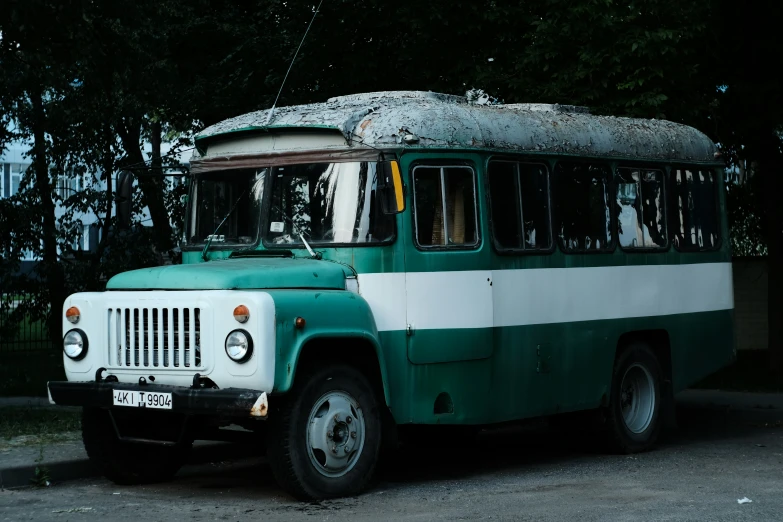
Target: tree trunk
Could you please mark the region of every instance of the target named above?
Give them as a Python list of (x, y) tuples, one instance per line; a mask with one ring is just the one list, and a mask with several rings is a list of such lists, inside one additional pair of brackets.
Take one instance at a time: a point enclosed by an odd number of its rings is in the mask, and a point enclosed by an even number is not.
[(781, 341), (781, 326), (783, 322), (783, 309), (781, 299), (783, 295), (783, 279), (781, 271), (783, 267), (783, 212), (779, 200), (779, 196), (783, 187), (781, 167), (783, 163), (780, 152), (780, 139), (771, 132), (762, 140), (760, 152), (759, 165), (762, 177), (763, 198), (766, 226), (766, 239), (768, 250), (768, 347), (770, 369), (778, 375), (783, 375), (783, 345)]
[(105, 125), (103, 132), (105, 140), (102, 164), (103, 176), (106, 182), (106, 189), (105, 193), (106, 203), (106, 208), (101, 227), (101, 237), (92, 258), (91, 263), (93, 273), (98, 274), (98, 279), (102, 287), (105, 273), (100, 272), (101, 263), (101, 259), (110, 239), (113, 209), (113, 195), (114, 193), (113, 182), (115, 155), (112, 147), (112, 143), (116, 138), (111, 126)]
[(49, 168), (46, 151), (45, 130), (45, 115), (43, 105), (43, 99), (41, 93), (36, 93), (31, 96), (33, 111), (33, 164), (35, 183), (40, 202), (42, 215), (43, 253), (40, 271), (44, 277), (48, 287), (50, 307), (47, 321), (50, 340), (54, 346), (60, 346), (62, 339), (62, 309), (65, 298), (65, 284), (63, 270), (58, 258), (55, 208), (49, 176)]
[[(166, 209), (163, 197), (163, 178), (149, 176), (152, 172), (142, 169), (133, 171), (138, 181), (138, 185), (142, 192), (142, 201), (149, 209), (159, 254), (166, 254), (174, 245), (172, 240), (171, 227), (168, 213)], [(119, 124), (117, 130), (130, 165), (134, 167), (142, 167), (146, 165), (140, 146), (140, 125), (130, 126)], [(158, 135), (158, 156), (160, 153), (160, 135)]]

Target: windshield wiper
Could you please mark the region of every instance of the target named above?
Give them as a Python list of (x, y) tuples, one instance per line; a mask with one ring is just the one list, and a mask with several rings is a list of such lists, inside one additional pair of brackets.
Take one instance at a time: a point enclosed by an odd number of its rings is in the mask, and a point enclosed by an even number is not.
[(212, 241), (212, 240), (225, 222), (230, 216), (233, 212), (239, 202), (242, 198), (247, 192), (246, 190), (239, 196), (229, 211), (224, 218), (217, 227), (213, 233), (213, 234), (208, 237), (204, 248), (202, 252), (202, 260), (206, 262), (208, 259), (207, 253)]
[(303, 244), (312, 258), (315, 259), (322, 259), (321, 253), (315, 252), (304, 238), (304, 233), (299, 230), (295, 223), (293, 219), (287, 216), (276, 206), (272, 206), (272, 210), (278, 212), (282, 218), (288, 220), (294, 230), (294, 232), (298, 234)]
[(301, 232), (300, 234), (300, 238), (304, 246), (305, 246), (309, 253), (311, 257), (312, 258), (316, 259), (320, 259), (320, 258), (317, 253), (313, 250), (305, 239), (303, 234)]

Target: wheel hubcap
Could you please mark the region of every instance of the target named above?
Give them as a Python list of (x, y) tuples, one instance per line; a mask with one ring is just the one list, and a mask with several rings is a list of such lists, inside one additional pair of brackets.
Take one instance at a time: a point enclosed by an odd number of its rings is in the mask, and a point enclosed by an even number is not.
[(655, 384), (652, 375), (644, 366), (637, 363), (630, 366), (626, 371), (621, 382), (620, 393), (620, 404), (624, 422), (629, 431), (636, 434), (644, 432), (649, 426), (652, 420), (656, 405)]
[(350, 471), (356, 464), (363, 448), (365, 438), (364, 419), (363, 414), (355, 399), (348, 393), (341, 391), (334, 391), (326, 394), (317, 401), (311, 411), (307, 428), (307, 448), (311, 463), (320, 473), (328, 477), (339, 477)]

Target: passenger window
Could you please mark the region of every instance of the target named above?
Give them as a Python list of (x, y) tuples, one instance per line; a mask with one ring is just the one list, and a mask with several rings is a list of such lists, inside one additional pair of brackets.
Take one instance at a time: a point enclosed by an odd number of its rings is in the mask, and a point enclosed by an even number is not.
[(671, 187), (672, 199), (671, 207), (673, 214), (671, 219), (674, 225), (673, 240), (676, 247), (683, 251), (700, 251), (713, 250), (719, 247), (720, 235), (717, 202), (717, 182), (715, 172), (708, 170), (699, 170), (677, 169), (673, 171), (673, 182)]
[(628, 249), (641, 248), (639, 249), (663, 248), (667, 247), (667, 238), (664, 203), (663, 172), (658, 170), (618, 168), (615, 178), (616, 183), (618, 236), (621, 247)]
[(502, 161), (491, 161), (488, 170), (493, 235), (496, 247), (500, 250), (522, 250), (526, 251), (549, 250), (552, 244), (550, 225), (548, 171), (544, 165)]
[(606, 250), (612, 248), (612, 239), (610, 223), (610, 171), (606, 165), (593, 163), (559, 162), (555, 168), (555, 204), (556, 214), (555, 229), (561, 250), (569, 253), (587, 251)]
[(477, 221), (474, 171), (469, 167), (438, 167), (418, 166), (413, 169), (413, 181), (417, 245), (425, 247), (457, 247), (474, 246), (478, 244)]

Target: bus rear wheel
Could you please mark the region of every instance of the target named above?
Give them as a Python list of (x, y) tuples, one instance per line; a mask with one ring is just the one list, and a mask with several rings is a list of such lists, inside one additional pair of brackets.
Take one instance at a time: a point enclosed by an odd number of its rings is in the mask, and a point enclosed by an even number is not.
[(299, 376), (297, 384), (285, 397), (281, 397), (270, 418), (267, 455), (274, 475), (280, 486), (299, 500), (317, 500), (358, 494), (367, 486), (376, 468), (381, 444), (381, 423), (378, 399), (366, 377), (358, 369), (345, 365), (333, 365), (306, 376)]
[(608, 439), (612, 449), (622, 453), (634, 453), (648, 450), (655, 444), (661, 429), (661, 391), (662, 373), (660, 365), (652, 350), (645, 344), (635, 343), (626, 348), (619, 356), (614, 367), (610, 399), (607, 414)]

